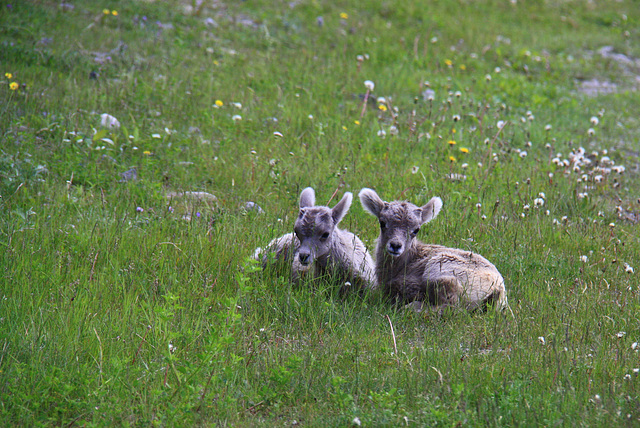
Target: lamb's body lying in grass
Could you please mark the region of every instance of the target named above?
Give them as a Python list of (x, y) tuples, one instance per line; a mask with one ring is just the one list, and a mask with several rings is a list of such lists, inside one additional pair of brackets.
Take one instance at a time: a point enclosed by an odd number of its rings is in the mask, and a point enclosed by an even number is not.
[(426, 307), (440, 308), (456, 305), (472, 310), (491, 303), (499, 310), (507, 307), (507, 297), (503, 278), (495, 266), (482, 256), (463, 250), (436, 245), (424, 244), (415, 238), (421, 226), (436, 217), (442, 208), (442, 200), (434, 196), (423, 208), (404, 201), (385, 202), (373, 190), (364, 188), (359, 195), (364, 209), (378, 218), (381, 230), (376, 249), (376, 274), (383, 291), (405, 303), (412, 303), (417, 310)]
[(270, 257), (274, 258), (276, 262), (283, 261), (291, 265), (291, 277), (295, 283), (308, 274), (314, 278), (325, 277), (343, 286), (347, 282), (358, 290), (375, 288), (376, 284), (374, 262), (362, 241), (352, 233), (338, 228), (337, 226), (347, 212), (352, 202), (352, 194), (347, 192), (333, 209), (323, 206), (315, 206), (315, 196), (313, 188), (305, 188), (300, 197), (300, 211), (294, 226), (294, 233), (289, 233), (271, 241), (265, 249), (257, 248), (253, 257), (263, 263), (263, 267), (267, 267)]

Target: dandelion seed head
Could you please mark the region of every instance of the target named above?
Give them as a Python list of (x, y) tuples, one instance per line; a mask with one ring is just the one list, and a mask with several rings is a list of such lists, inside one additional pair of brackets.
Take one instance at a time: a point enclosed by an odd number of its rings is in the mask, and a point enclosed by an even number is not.
[(599, 124), (599, 120), (596, 116), (592, 116), (590, 119), (590, 123), (594, 126), (597, 126)]
[(374, 82), (370, 80), (365, 80), (364, 84), (367, 90), (372, 91), (374, 90), (375, 86)]

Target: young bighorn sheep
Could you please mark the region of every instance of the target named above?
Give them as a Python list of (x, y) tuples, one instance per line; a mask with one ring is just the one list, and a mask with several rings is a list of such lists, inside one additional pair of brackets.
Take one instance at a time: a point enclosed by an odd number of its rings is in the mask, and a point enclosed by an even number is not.
[(294, 233), (289, 233), (271, 241), (265, 249), (257, 248), (253, 257), (263, 263), (263, 269), (267, 266), (270, 254), (278, 261), (285, 261), (291, 263), (292, 279), (295, 283), (303, 276), (310, 274), (315, 278), (326, 276), (345, 285), (347, 281), (355, 288), (360, 290), (376, 288), (375, 266), (371, 257), (362, 241), (352, 233), (336, 227), (348, 211), (352, 202), (352, 194), (348, 191), (332, 209), (325, 206), (315, 206), (315, 191), (309, 187), (302, 191), (299, 202), (300, 210), (294, 226)]
[(360, 191), (359, 196), (364, 209), (378, 218), (381, 230), (376, 249), (376, 270), (377, 278), (384, 292), (404, 303), (411, 303), (414, 308), (420, 310), (427, 305), (441, 309), (447, 306), (459, 305), (469, 310), (483, 307), (492, 302), (498, 310), (508, 307), (506, 292), (503, 278), (494, 265), (482, 256), (464, 250), (423, 243), (416, 239), (421, 226), (435, 218), (442, 208), (442, 200), (438, 197), (433, 197), (426, 205), (419, 207), (407, 201), (384, 202), (373, 189), (364, 188)]

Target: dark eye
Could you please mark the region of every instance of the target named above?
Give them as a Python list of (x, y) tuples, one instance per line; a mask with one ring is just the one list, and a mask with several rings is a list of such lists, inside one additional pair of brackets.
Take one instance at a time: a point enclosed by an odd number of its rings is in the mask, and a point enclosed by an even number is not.
[(412, 233), (413, 236), (414, 234), (414, 236), (418, 234), (420, 230), (420, 228), (416, 228)]
[(386, 227), (386, 223), (384, 221), (380, 220), (380, 225), (381, 229), (384, 229)]
[(321, 237), (322, 240), (324, 240), (328, 239), (329, 235), (328, 231), (327, 233), (326, 231)]

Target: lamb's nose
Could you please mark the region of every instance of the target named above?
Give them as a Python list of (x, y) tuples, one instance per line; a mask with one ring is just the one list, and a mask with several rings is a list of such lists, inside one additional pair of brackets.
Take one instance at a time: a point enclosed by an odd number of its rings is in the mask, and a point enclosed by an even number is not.
[(299, 253), (299, 259), (301, 263), (305, 265), (310, 263), (310, 254), (308, 253)]
[(389, 248), (391, 252), (396, 253), (398, 253), (402, 247), (402, 245), (401, 243), (391, 242), (389, 244)]

